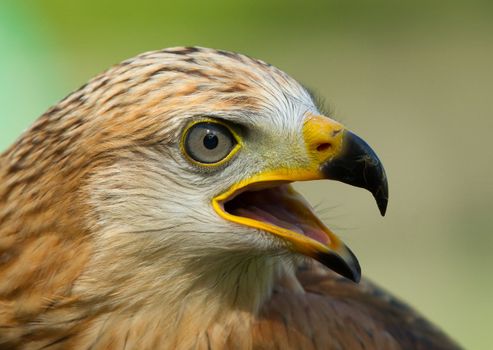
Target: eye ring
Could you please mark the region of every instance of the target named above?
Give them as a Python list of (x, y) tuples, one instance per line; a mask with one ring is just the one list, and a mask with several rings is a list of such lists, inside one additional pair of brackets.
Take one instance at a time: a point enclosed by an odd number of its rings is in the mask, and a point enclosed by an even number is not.
[(188, 160), (196, 164), (207, 167), (216, 167), (225, 163), (231, 159), (241, 146), (241, 139), (226, 123), (213, 119), (203, 119), (191, 123), (187, 126), (182, 134), (181, 143), (181, 150)]

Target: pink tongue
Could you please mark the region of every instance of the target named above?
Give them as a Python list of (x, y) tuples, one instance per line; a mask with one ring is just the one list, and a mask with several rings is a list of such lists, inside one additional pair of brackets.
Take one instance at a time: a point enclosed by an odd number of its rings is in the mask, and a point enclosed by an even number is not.
[(272, 188), (265, 189), (258, 191), (244, 192), (227, 204), (226, 210), (234, 215), (245, 217), (258, 221), (268, 223), (309, 237), (325, 245), (329, 244), (329, 237), (307, 203), (295, 192), (287, 185), (282, 185)]
[(246, 217), (259, 221), (269, 223), (276, 226), (288, 229), (295, 232), (301, 234), (305, 234), (302, 228), (276, 217), (262, 209), (253, 206), (245, 209), (240, 207), (237, 211), (236, 209), (235, 215)]

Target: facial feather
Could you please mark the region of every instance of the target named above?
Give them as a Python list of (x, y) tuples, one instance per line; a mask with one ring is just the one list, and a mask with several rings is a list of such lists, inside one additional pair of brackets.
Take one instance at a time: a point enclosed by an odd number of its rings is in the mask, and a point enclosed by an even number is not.
[[(294, 262), (280, 241), (257, 230), (226, 222), (215, 214), (209, 201), (244, 176), (271, 165), (282, 157), (287, 165), (302, 158), (301, 136), (297, 132), (306, 113), (317, 111), (305, 89), (280, 70), (261, 61), (237, 54), (201, 48), (176, 48), (146, 53), (121, 63), (95, 78), (46, 112), (0, 157), (0, 298), (2, 311), (0, 317), (0, 337), (5, 345), (27, 340), (43, 344), (50, 342), (55, 329), (68, 338), (91, 341), (109, 324), (102, 321), (112, 313), (115, 320), (125, 314), (144, 314), (143, 310), (156, 310), (154, 316), (161, 320), (181, 311), (186, 319), (190, 314), (183, 307), (183, 297), (188, 301), (188, 309), (208, 305), (203, 317), (211, 319), (227, 306), (255, 310), (271, 291), (273, 281), (283, 270), (292, 268)], [(178, 145), (181, 133), (188, 122), (202, 116), (213, 116), (253, 127), (256, 148), (245, 148), (241, 160), (214, 172), (204, 171), (189, 163), (181, 154)], [(291, 145), (271, 152), (275, 141)], [(75, 336), (84, 325), (88, 331), (83, 335)]]

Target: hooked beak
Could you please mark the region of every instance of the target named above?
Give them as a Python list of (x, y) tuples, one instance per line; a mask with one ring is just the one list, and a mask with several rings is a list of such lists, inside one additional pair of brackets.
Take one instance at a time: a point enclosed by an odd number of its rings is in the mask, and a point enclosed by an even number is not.
[(322, 179), (336, 180), (369, 190), (374, 196), (381, 214), (385, 215), (388, 199), (388, 189), (387, 180), (383, 166), (373, 150), (362, 139), (346, 129), (340, 124), (324, 116), (307, 116), (303, 128), (303, 132), (308, 158), (307, 164), (290, 168), (284, 167), (264, 172), (243, 180), (213, 199), (212, 204), (218, 215), (229, 221), (269, 232), (287, 242), (292, 250), (311, 257), (343, 276), (359, 283), (361, 275), (360, 266), (354, 254), (335, 234), (318, 219), (310, 205), (288, 184), (292, 182)]
[(339, 181), (347, 184), (366, 189), (372, 193), (382, 216), (386, 215), (385, 214), (388, 202), (388, 185), (385, 171), (378, 157), (368, 144), (358, 136), (349, 131), (344, 131), (342, 149), (339, 154), (321, 165), (321, 170), (326, 178)]

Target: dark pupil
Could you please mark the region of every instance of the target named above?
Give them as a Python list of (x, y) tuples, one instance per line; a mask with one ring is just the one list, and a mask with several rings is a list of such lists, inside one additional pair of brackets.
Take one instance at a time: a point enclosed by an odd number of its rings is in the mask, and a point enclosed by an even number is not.
[(218, 137), (214, 134), (210, 132), (204, 137), (203, 142), (204, 146), (208, 149), (211, 150), (217, 147), (218, 143)]

